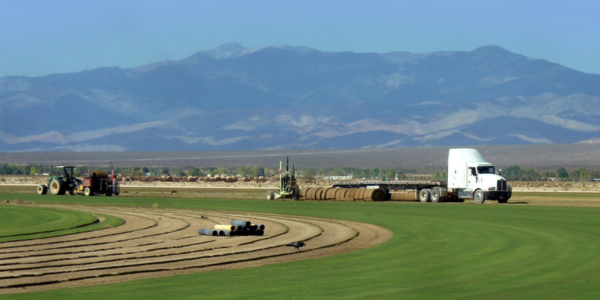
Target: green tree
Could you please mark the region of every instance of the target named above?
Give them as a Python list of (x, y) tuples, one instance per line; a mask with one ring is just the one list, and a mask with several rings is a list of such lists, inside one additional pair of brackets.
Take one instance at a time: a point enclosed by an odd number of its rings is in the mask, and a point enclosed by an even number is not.
[(580, 170), (578, 169), (576, 170), (574, 170), (569, 176), (570, 181), (579, 181), (580, 175)]
[(386, 172), (386, 179), (390, 180), (394, 180), (396, 175), (396, 172), (392, 169), (388, 169)]
[(252, 167), (251, 175), (256, 177), (261, 176), (265, 176), (265, 169), (261, 167), (255, 166)]
[(562, 167), (557, 170), (557, 175), (560, 180), (567, 180), (569, 178), (569, 174), (564, 167)]

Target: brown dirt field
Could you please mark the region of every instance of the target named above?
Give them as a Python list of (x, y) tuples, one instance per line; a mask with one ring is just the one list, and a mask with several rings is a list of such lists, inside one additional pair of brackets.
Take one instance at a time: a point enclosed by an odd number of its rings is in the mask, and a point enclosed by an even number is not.
[[(6, 242), (0, 244), (0, 294), (32, 291), (116, 282), (204, 271), (241, 268), (332, 255), (369, 247), (383, 242), (392, 237), (392, 232), (377, 226), (362, 223), (302, 217), (255, 213), (202, 211), (194, 210), (138, 208), (99, 206), (70, 205), (25, 203), (21, 205), (69, 209), (92, 213), (110, 214), (125, 219), (127, 223), (118, 227), (65, 236), (25, 241)], [(231, 219), (242, 219), (266, 225), (265, 234), (261, 236), (214, 237), (198, 235), (197, 228), (212, 228), (216, 224), (228, 224)], [(294, 241), (305, 241), (307, 245), (300, 251), (284, 246)]]

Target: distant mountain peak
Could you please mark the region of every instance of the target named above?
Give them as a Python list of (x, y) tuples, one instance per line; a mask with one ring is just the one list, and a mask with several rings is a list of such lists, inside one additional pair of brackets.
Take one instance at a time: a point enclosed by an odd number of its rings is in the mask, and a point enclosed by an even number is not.
[(236, 42), (229, 42), (231, 43), (227, 43), (220, 45), (213, 50), (217, 50), (225, 52), (228, 52), (237, 51), (245, 49), (245, 47), (240, 44)]
[(486, 54), (494, 54), (498, 55), (499, 54), (503, 55), (510, 54), (515, 54), (499, 46), (493, 45), (485, 45), (480, 47), (479, 47), (471, 51), (471, 53)]
[(213, 49), (199, 52), (202, 54), (207, 55), (215, 59), (222, 59), (235, 58), (240, 57), (260, 50), (264, 48), (247, 48), (236, 42), (229, 43), (223, 44)]

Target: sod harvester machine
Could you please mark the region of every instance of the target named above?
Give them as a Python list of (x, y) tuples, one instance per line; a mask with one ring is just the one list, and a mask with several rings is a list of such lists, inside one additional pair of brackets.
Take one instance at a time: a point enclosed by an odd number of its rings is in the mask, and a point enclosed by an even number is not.
[(286, 158), (286, 169), (284, 172), (282, 169), (282, 163), (280, 160), (279, 178), (280, 176), (279, 185), (279, 191), (276, 193), (272, 191), (267, 191), (267, 199), (270, 200), (284, 198), (290, 198), (293, 200), (299, 200), (300, 196), (300, 189), (296, 181), (297, 176), (295, 172), (295, 163), (293, 163), (292, 172), (289, 172), (289, 158)]
[[(78, 194), (79, 195), (92, 196), (96, 194), (104, 194), (107, 196), (113, 196), (113, 184), (111, 179), (114, 175), (109, 176), (108, 172), (104, 171), (92, 171), (84, 175), (84, 180), (82, 181), (73, 176), (74, 166), (57, 166), (56, 169), (62, 169), (61, 175), (53, 175), (54, 168), (51, 168), (51, 173), (47, 180), (47, 185), (41, 185), (37, 186), (37, 194), (46, 194), (49, 188), (52, 195), (65, 195), (67, 192), (72, 195)], [(119, 190), (118, 181), (115, 191), (116, 189), (117, 195)]]

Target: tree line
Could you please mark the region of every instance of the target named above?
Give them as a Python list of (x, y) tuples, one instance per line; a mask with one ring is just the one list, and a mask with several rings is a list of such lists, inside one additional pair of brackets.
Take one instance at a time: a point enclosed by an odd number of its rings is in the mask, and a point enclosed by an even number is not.
[(502, 174), (507, 180), (518, 181), (545, 181), (552, 180), (578, 182), (589, 182), (595, 180), (600, 179), (600, 169), (591, 169), (581, 168), (575, 169), (569, 172), (563, 167), (559, 168), (555, 171), (550, 170), (542, 171), (538, 171), (534, 169), (524, 169), (517, 165), (514, 165), (503, 171)]
[[(304, 179), (309, 180), (319, 179), (331, 176), (345, 176), (352, 175), (352, 179), (379, 180), (448, 180), (446, 171), (437, 171), (433, 172), (419, 171), (412, 169), (349, 168), (335, 167), (333, 168), (315, 168), (297, 169), (298, 174)], [(125, 176), (163, 176), (161, 175), (203, 177), (207, 175), (224, 174), (230, 176), (234, 175), (259, 177), (258, 176), (270, 177), (278, 174), (278, 169), (269, 169), (257, 166), (244, 165), (236, 168), (218, 167), (197, 168), (192, 166), (178, 167), (147, 167), (143, 166), (125, 167), (114, 167), (115, 173)], [(551, 180), (581, 182), (589, 182), (600, 178), (600, 169), (592, 169), (580, 168), (568, 171), (563, 167), (553, 170), (538, 171), (532, 168), (528, 169), (515, 165), (503, 170), (502, 175), (510, 181), (546, 181)], [(34, 175), (51, 174), (52, 165), (23, 165), (2, 163), (0, 167), (0, 175)], [(74, 172), (74, 176), (80, 176), (91, 170), (102, 170), (110, 172), (110, 167), (86, 166), (77, 166)], [(59, 173), (54, 167), (54, 175)]]

